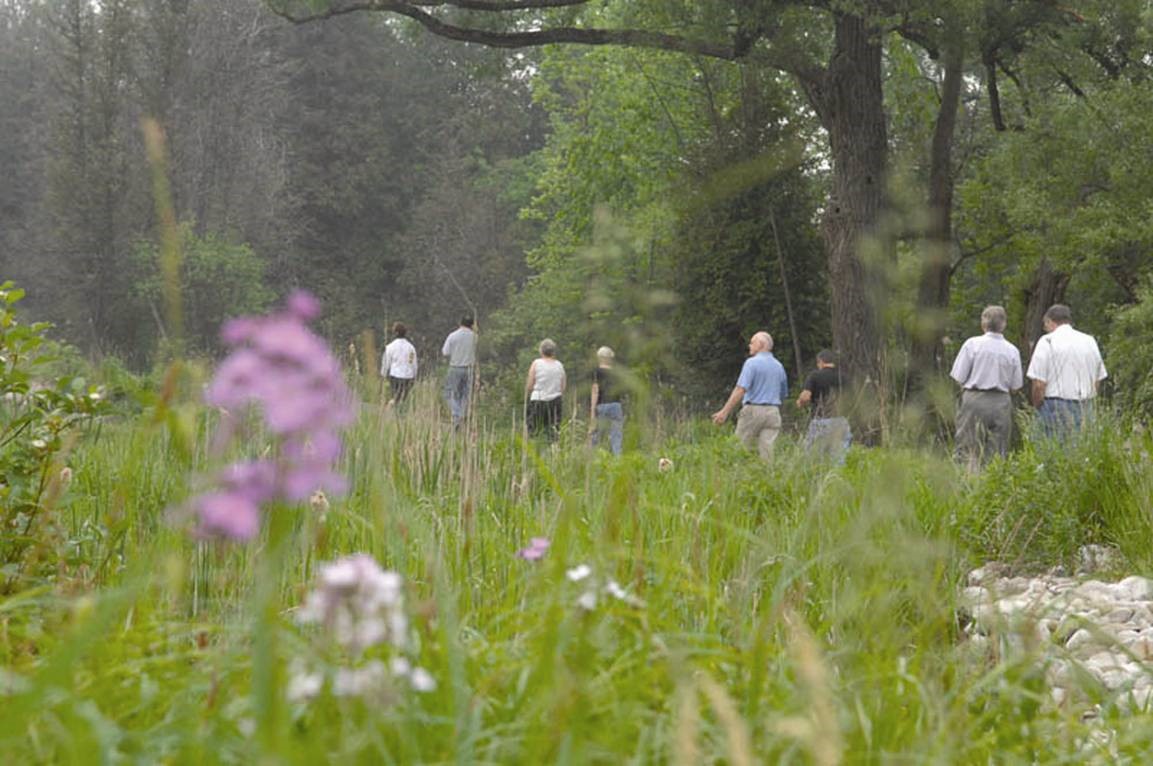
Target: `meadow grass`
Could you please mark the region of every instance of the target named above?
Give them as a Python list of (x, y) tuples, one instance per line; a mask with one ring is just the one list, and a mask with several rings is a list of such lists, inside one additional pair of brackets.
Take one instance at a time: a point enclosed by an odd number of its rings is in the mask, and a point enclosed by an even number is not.
[[(206, 416), (190, 448), (149, 417), (105, 424), (70, 455), (76, 480), (50, 513), (56, 565), (46, 577), (24, 579), (0, 599), (1, 747), (6, 762), (117, 763), (1063, 763), (1141, 761), (1153, 742), (1153, 719), (1124, 714), (1100, 691), (1101, 719), (1117, 733), (1108, 749), (1093, 739), (1079, 712), (1051, 704), (1037, 662), (969, 651), (962, 642), (955, 604), (966, 570), (995, 557), (1025, 570), (1069, 562), (1083, 542), (1116, 543), (1126, 555), (1130, 572), (1148, 573), (1153, 480), (1146, 440), (1105, 429), (1070, 451), (1030, 445), (978, 475), (966, 475), (945, 456), (911, 449), (854, 449), (843, 467), (815, 463), (784, 437), (771, 467), (739, 448), (728, 431), (690, 420), (663, 424), (664, 436), (618, 458), (587, 448), (582, 427), (571, 423), (557, 447), (523, 439), (515, 420), (490, 413), (456, 433), (447, 424), (432, 385), (423, 385), (402, 414), (367, 403), (347, 439), (344, 466), (353, 486), (322, 518), (309, 508), (277, 508), (268, 514), (262, 538), (248, 545), (197, 542), (174, 507), (196, 489), (197, 476), (210, 469)], [(306, 704), (286, 702), (284, 686), (292, 658), (330, 652), (292, 618), (321, 562), (363, 551), (404, 576), (422, 663), (439, 682), (436, 691), (366, 699), (323, 697)], [(576, 605), (586, 584), (568, 581), (565, 570), (582, 563), (627, 589), (632, 604), (601, 593), (592, 611)], [(552, 541), (546, 556), (535, 562), (518, 559), (515, 552), (540, 535)], [(658, 471), (658, 456), (672, 460), (672, 471)]]

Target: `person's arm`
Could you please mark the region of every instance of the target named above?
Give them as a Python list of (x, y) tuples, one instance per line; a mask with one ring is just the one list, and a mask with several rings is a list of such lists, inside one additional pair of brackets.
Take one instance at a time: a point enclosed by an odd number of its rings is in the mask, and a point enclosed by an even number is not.
[(535, 369), (536, 361), (534, 360), (529, 369), (526, 381), (525, 394), (525, 399), (528, 399), (535, 385)]
[(1013, 366), (1012, 379), (1009, 386), (1011, 392), (1016, 392), (1022, 388), (1024, 381), (1023, 372), (1019, 354), (1015, 357), (1015, 362)]
[(380, 375), (382, 378), (387, 377), (391, 364), (389, 353), (389, 347), (386, 346), (386, 348), (381, 358)]
[(783, 375), (782, 376), (780, 384), (780, 400), (782, 404), (787, 400), (789, 395), (787, 374)]
[(594, 381), (591, 386), (590, 403), (590, 427), (595, 427), (596, 413), (596, 409), (599, 397), (599, 386), (594, 377)]
[(950, 377), (959, 385), (963, 386), (971, 374), (973, 361), (972, 352), (972, 345), (968, 339), (961, 347), (955, 360), (950, 373)]
[(451, 353), (451, 342), (454, 336), (450, 333), (446, 338), (442, 347), (442, 356), (448, 357)]
[(416, 353), (415, 347), (410, 344), (409, 349), (409, 356), (413, 375), (413, 379), (415, 379), (418, 373), (419, 362), (418, 361), (418, 357)]
[(797, 407), (802, 408), (806, 407), (811, 403), (812, 397), (812, 391), (808, 388), (804, 388), (796, 400)]
[(1095, 388), (1095, 393), (1099, 392), (1101, 381), (1105, 379), (1108, 375), (1103, 359), (1098, 347), (1095, 338), (1094, 341), (1094, 349), (1096, 353), (1097, 360), (1097, 369), (1094, 382)]
[(728, 418), (733, 409), (740, 403), (746, 393), (746, 389), (737, 384), (734, 388), (724, 406), (713, 415), (711, 420), (718, 425), (722, 425)]
[(561, 387), (560, 385), (562, 395), (565, 393), (567, 385), (567, 375), (564, 368), (562, 363), (561, 368)]
[(1036, 407), (1040, 407), (1045, 397), (1046, 388), (1047, 386), (1046, 381), (1038, 379), (1032, 379), (1031, 392), (1032, 404)]
[(1042, 336), (1034, 346), (1026, 375), (1031, 380), (1030, 397), (1032, 404), (1036, 407), (1040, 407), (1044, 399), (1047, 386), (1049, 355), (1051, 348), (1051, 339), (1047, 336)]

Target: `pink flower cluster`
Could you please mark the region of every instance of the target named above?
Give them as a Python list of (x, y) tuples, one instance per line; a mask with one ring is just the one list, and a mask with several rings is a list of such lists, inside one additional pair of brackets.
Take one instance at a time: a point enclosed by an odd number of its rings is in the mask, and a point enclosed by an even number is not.
[(232, 320), (222, 328), (222, 340), (233, 350), (218, 368), (206, 392), (207, 403), (225, 410), (225, 441), (232, 437), (237, 415), (252, 407), (260, 412), (265, 426), (276, 442), (270, 458), (237, 462), (223, 470), (214, 489), (192, 500), (199, 517), (201, 535), (250, 540), (259, 530), (260, 506), (273, 501), (301, 502), (320, 489), (337, 495), (346, 489), (344, 478), (333, 470), (342, 448), (340, 433), (355, 417), (352, 395), (346, 385), (340, 365), (325, 343), (307, 325), (319, 315), (319, 304), (311, 294), (299, 290), (289, 297), (285, 311), (264, 317), (244, 317)]

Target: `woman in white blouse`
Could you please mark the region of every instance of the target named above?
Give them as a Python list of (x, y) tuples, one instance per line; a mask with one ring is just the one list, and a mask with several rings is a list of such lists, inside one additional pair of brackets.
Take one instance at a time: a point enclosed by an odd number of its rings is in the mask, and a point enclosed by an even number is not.
[(557, 344), (550, 339), (544, 339), (539, 346), (540, 356), (530, 366), (526, 382), (526, 421), (530, 435), (534, 436), (544, 432), (550, 441), (555, 441), (559, 435), (559, 429), (562, 413), (562, 399), (566, 383), (566, 375), (562, 363), (556, 359)]

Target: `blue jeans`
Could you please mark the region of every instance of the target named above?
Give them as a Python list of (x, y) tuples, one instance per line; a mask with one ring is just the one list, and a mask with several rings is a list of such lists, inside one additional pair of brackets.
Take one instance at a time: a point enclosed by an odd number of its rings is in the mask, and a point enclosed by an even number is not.
[(621, 455), (623, 443), (623, 408), (621, 402), (610, 402), (596, 405), (597, 427), (592, 436), (592, 443), (595, 448), (599, 444), (602, 430), (607, 420), (609, 427), (610, 448), (613, 455)]
[(1038, 409), (1038, 414), (1043, 435), (1048, 438), (1063, 440), (1077, 433), (1090, 418), (1092, 413), (1092, 400), (1075, 400), (1051, 398), (1045, 398)]
[(445, 400), (451, 412), (453, 424), (458, 425), (467, 415), (472, 383), (472, 367), (450, 366), (444, 382), (444, 394)]
[(847, 419), (843, 417), (832, 418), (811, 418), (805, 440), (805, 447), (808, 451), (814, 448), (840, 464), (844, 462), (846, 453), (851, 443), (852, 437), (851, 427)]

